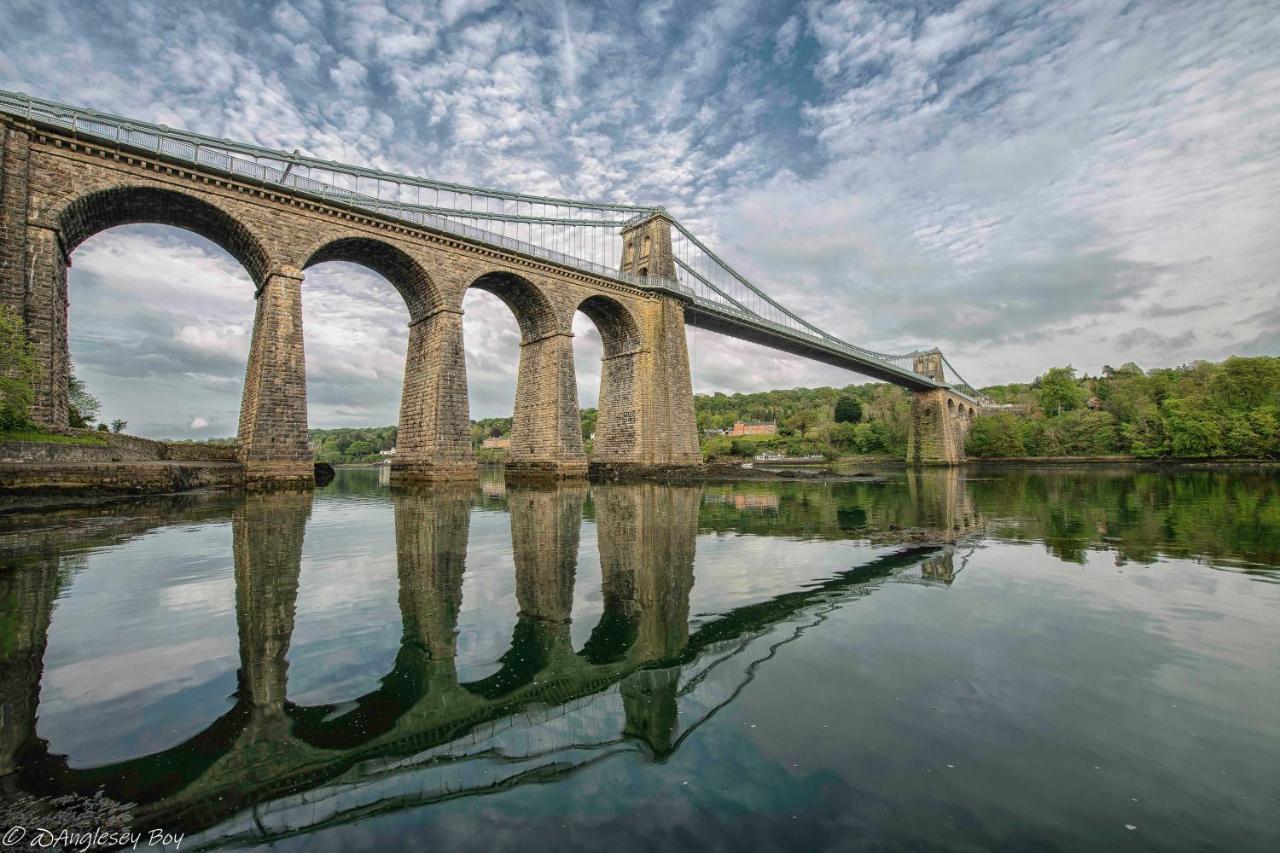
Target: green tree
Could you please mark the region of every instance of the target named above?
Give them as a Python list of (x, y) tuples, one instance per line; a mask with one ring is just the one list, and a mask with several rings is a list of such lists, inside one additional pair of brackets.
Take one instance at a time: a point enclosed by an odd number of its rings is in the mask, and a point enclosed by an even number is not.
[(126, 420), (116, 418), (111, 423), (111, 431), (118, 434), (121, 433), (127, 428), (128, 424)]
[(96, 397), (88, 392), (84, 382), (75, 376), (72, 368), (68, 375), (68, 398), (70, 426), (78, 428), (88, 428), (97, 418), (101, 408), (101, 403)]
[(590, 440), (593, 434), (596, 432), (598, 419), (598, 410), (594, 408), (584, 409), (580, 410), (581, 430), (582, 436), (584, 441)]
[(1022, 456), (1026, 453), (1019, 420), (1014, 414), (1007, 412), (996, 413), (979, 415), (975, 418), (966, 441), (966, 453), (976, 457), (1005, 457)]
[(1074, 367), (1069, 366), (1060, 368), (1051, 368), (1040, 380), (1040, 404), (1043, 411), (1048, 414), (1058, 414), (1082, 407), (1085, 401), (1085, 391), (1077, 381)]
[(1222, 426), (1213, 412), (1187, 399), (1168, 398), (1161, 407), (1164, 429), (1168, 437), (1170, 451), (1175, 457), (1199, 457), (1219, 455), (1222, 451)]
[(1264, 357), (1231, 357), (1221, 364), (1211, 380), (1212, 392), (1225, 406), (1238, 410), (1249, 410), (1268, 404), (1280, 404), (1280, 358)]
[(858, 424), (851, 422), (838, 422), (831, 426), (828, 435), (830, 443), (835, 447), (843, 451), (854, 452), (858, 451)]
[(38, 375), (34, 349), (26, 337), (24, 322), (18, 314), (7, 307), (0, 307), (0, 430), (16, 430), (30, 427), (29, 412), (34, 399), (34, 383)]
[(344, 455), (352, 461), (359, 461), (366, 457), (378, 454), (377, 450), (369, 441), (357, 440), (350, 443), (345, 450)]
[(860, 402), (854, 397), (843, 395), (837, 400), (834, 411), (834, 420), (839, 423), (857, 424), (862, 418), (862, 407)]

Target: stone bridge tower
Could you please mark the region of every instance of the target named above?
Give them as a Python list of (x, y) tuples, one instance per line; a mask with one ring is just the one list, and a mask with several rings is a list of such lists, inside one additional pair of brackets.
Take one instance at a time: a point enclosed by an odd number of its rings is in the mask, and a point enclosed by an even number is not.
[(672, 220), (661, 207), (632, 222), (622, 229), (623, 253), (619, 271), (643, 277), (676, 280), (676, 268), (672, 246), (671, 231)]

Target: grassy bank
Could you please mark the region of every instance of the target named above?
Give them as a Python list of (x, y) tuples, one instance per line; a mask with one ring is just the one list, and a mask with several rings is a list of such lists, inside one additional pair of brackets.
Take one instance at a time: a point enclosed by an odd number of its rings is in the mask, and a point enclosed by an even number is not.
[(82, 435), (51, 433), (35, 430), (22, 430), (18, 431), (0, 431), (0, 442), (24, 442), (75, 445), (104, 445), (108, 443), (104, 437), (90, 434)]

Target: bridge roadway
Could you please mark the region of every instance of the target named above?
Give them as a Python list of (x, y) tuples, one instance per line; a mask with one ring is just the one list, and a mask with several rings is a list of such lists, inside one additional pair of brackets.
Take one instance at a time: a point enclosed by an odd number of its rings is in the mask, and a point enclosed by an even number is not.
[[(455, 665), (456, 633), (471, 511), (494, 505), (493, 498), (459, 486), (393, 494), (403, 636), (394, 666), (375, 691), (339, 705), (299, 706), (287, 700), (287, 656), (295, 617), (303, 537), (313, 505), (310, 493), (253, 494), (237, 505), (220, 496), (139, 503), (140, 518), (118, 527), (80, 527), (81, 544), (98, 547), (138, 536), (158, 525), (223, 522), (231, 512), (240, 661), (235, 704), (196, 736), (161, 752), (99, 767), (76, 766), (37, 734), (38, 697), (53, 600), (76, 581), (43, 546), (17, 544), (28, 556), (0, 579), (7, 620), (24, 640), (0, 659), (0, 791), (46, 795), (105, 796), (132, 805), (135, 825), (197, 832), (253, 807), (255, 826), (265, 804), (309, 802), (312, 797), (335, 799), (334, 820), (375, 807), (404, 807), (400, 799), (369, 796), (409, 771), (444, 767), (454, 787), (422, 795), (456, 796), (462, 766), (480, 764), (471, 793), (484, 793), (528, 781), (543, 781), (613, 748), (641, 748), (655, 758), (668, 755), (714, 706), (731, 700), (735, 689), (697, 693), (707, 670), (746, 648), (751, 638), (814, 607), (864, 593), (891, 576), (951, 579), (951, 547), (932, 545), (901, 550), (812, 586), (729, 611), (689, 631), (689, 603), (703, 488), (638, 484), (509, 489), (500, 499), (510, 514), (520, 617), (497, 672), (476, 681), (460, 683)], [(582, 649), (574, 650), (569, 634), (580, 525), (585, 515), (596, 521), (605, 611)], [(954, 470), (943, 477), (925, 474), (907, 507), (945, 543), (972, 527), (971, 512), (952, 504), (964, 491)], [(534, 727), (589, 706), (605, 708), (580, 739), (557, 742), (555, 732), (582, 733), (558, 725), (533, 753), (501, 744), (504, 727)], [(714, 529), (727, 523), (707, 518)]]

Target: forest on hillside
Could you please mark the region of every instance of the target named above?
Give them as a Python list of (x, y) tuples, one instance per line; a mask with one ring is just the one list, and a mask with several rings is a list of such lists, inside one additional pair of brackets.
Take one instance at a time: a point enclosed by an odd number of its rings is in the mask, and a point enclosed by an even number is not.
[[(1141, 458), (1280, 458), (1280, 357), (1234, 357), (1218, 363), (1200, 361), (1180, 367), (1145, 370), (1133, 363), (1105, 368), (1099, 376), (1078, 376), (1071, 366), (1053, 368), (1029, 383), (994, 386), (983, 390), (1008, 408), (981, 413), (975, 419), (965, 450), (972, 457), (1131, 456)], [(912, 401), (907, 391), (881, 382), (836, 387), (802, 388), (751, 393), (695, 395), (695, 412), (705, 458), (748, 457), (768, 448), (801, 455), (905, 457)], [(395, 427), (311, 430), (318, 460), (334, 463), (378, 462), (380, 451), (396, 446)], [(501, 459), (501, 451), (480, 451), (484, 438), (509, 436), (512, 418), (492, 418), (471, 422), (472, 443), (484, 462)], [(734, 437), (706, 433), (729, 428), (738, 420), (776, 422), (778, 434)], [(582, 410), (582, 432), (589, 451), (595, 429), (596, 409)]]
[[(970, 457), (1132, 456), (1139, 458), (1280, 458), (1280, 357), (1233, 357), (1219, 363), (1200, 361), (1179, 367), (1145, 370), (1133, 363), (1104, 368), (1099, 376), (1079, 376), (1071, 366), (1053, 368), (1029, 383), (995, 386), (982, 389), (1006, 409), (988, 410), (976, 417), (965, 448)], [(700, 430), (725, 428), (738, 419), (769, 420), (778, 423), (779, 435), (741, 438), (703, 437), (706, 456), (745, 456), (762, 447), (785, 448), (792, 452), (822, 452), (829, 455), (868, 454), (905, 458), (911, 396), (904, 390), (878, 382), (841, 388), (797, 389), (749, 394), (697, 396), (695, 403)]]

